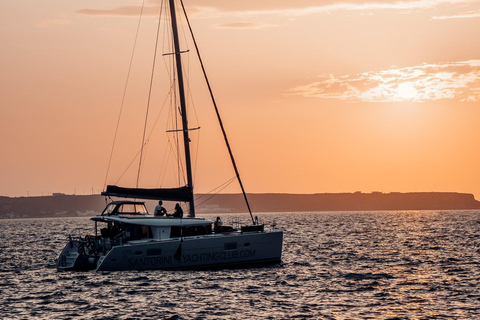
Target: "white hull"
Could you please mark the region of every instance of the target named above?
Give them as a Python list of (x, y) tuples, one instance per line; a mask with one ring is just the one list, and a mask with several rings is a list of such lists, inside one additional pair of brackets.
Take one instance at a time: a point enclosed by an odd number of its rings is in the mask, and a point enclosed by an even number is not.
[(244, 233), (236, 232), (179, 238), (171, 238), (167, 240), (156, 240), (148, 239), (128, 242), (128, 243), (114, 246), (108, 251), (95, 256), (86, 254), (82, 243), (74, 241), (66, 245), (57, 262), (57, 270), (84, 270), (107, 271), (166, 269), (195, 269), (240, 266), (256, 264), (277, 263), (281, 261), (283, 234), (281, 230), (271, 232), (251, 232)]

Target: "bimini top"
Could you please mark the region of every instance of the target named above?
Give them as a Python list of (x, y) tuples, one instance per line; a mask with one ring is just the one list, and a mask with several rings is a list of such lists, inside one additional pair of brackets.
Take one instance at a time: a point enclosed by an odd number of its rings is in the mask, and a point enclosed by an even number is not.
[(159, 188), (155, 189), (133, 188), (126, 188), (112, 185), (108, 185), (105, 191), (100, 194), (107, 196), (111, 196), (127, 198), (159, 200), (174, 201), (189, 202), (193, 197), (192, 188), (186, 186), (177, 188)]
[(182, 227), (201, 226), (205, 226), (212, 225), (214, 222), (210, 220), (206, 220), (201, 218), (183, 218), (161, 217), (152, 217), (130, 216), (120, 216), (113, 215), (109, 216), (96, 216), (91, 218), (91, 220), (96, 221), (106, 222), (110, 221), (115, 222), (120, 222), (126, 224), (140, 225), (144, 226), (161, 227), (169, 227), (173, 226)]

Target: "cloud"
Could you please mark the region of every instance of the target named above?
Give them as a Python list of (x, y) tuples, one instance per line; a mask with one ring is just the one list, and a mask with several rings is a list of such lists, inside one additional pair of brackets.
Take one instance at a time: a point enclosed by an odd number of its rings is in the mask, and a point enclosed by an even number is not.
[(218, 27), (223, 28), (243, 29), (263, 29), (272, 27), (276, 27), (279, 25), (269, 24), (252, 23), (246, 22), (238, 22), (236, 23), (231, 23), (218, 25)]
[(205, 7), (214, 8), (219, 11), (223, 12), (262, 13), (280, 13), (296, 15), (301, 15), (313, 12), (320, 12), (340, 10), (361, 10), (382, 9), (405, 10), (430, 8), (437, 7), (444, 4), (450, 4), (467, 3), (475, 0), (372, 0), (368, 1), (362, 0), (323, 0), (319, 6), (319, 0), (304, 0), (300, 1), (282, 0), (264, 0), (260, 1), (256, 0), (231, 1), (217, 0), (198, 0), (194, 4), (199, 7)]
[(416, 0), (412, 1), (386, 1), (382, 2), (376, 1), (356, 3), (354, 2), (342, 2), (319, 6), (314, 6), (302, 8), (277, 10), (275, 13), (293, 16), (299, 16), (317, 13), (330, 13), (336, 11), (363, 11), (386, 10), (392, 10), (405, 12), (406, 11), (428, 9), (437, 7), (444, 4), (452, 4), (463, 3), (469, 0)]
[(475, 18), (480, 18), (480, 11), (470, 11), (472, 12), (460, 13), (462, 14), (453, 15), (435, 16), (431, 18), (437, 20), (456, 19)]
[[(255, 0), (234, 1), (214, 0), (200, 0), (191, 5), (185, 4), (189, 13), (205, 18), (212, 18), (225, 17), (226, 15), (237, 16), (258, 16), (262, 15), (293, 16), (301, 16), (322, 13), (331, 13), (337, 11), (357, 11), (392, 10), (404, 12), (406, 11), (436, 8), (442, 5), (463, 4), (472, 2), (472, 0), (412, 0), (408, 1), (396, 0), (373, 0), (369, 1), (359, 0), (353, 0), (341, 1), (335, 0), (323, 1), (323, 5), (318, 5), (318, 0), (304, 0), (300, 1), (282, 0), (265, 0), (261, 1)], [(138, 15), (142, 6), (123, 6), (110, 9), (81, 9), (76, 12), (80, 14), (95, 16), (131, 16)], [(144, 15), (158, 15), (158, 4), (150, 0), (148, 4), (144, 6)]]
[[(92, 16), (134, 16), (138, 17), (142, 10), (142, 6), (124, 6), (111, 9), (83, 9), (77, 10), (77, 14)], [(145, 6), (143, 10), (143, 15), (153, 15), (158, 16), (159, 10), (159, 6)]]
[(480, 60), (465, 61), (439, 64), (426, 64), (418, 66), (391, 69), (379, 71), (371, 71), (355, 75), (346, 75), (337, 77), (333, 75), (320, 75), (321, 80), (308, 84), (289, 89), (289, 94), (315, 98), (347, 100), (348, 101), (379, 102), (398, 102), (403, 101), (422, 102), (430, 100), (455, 99), (462, 102), (473, 101), (480, 101)]
[(229, 2), (223, 1), (204, 1), (196, 2), (197, 7), (209, 8), (209, 10), (198, 10), (202, 14), (209, 17), (218, 16), (225, 16), (225, 14), (248, 16), (271, 15), (295, 17), (322, 13), (330, 13), (338, 11), (348, 11), (353, 12), (383, 10), (392, 10), (402, 12), (408, 12), (414, 10), (421, 10), (435, 8), (444, 5), (450, 5), (470, 3), (473, 0), (413, 0), (409, 1), (381, 0), (362, 1), (358, 0), (342, 1), (324, 1), (322, 5), (318, 5), (318, 1), (254, 1), (240, 1), (233, 5)]

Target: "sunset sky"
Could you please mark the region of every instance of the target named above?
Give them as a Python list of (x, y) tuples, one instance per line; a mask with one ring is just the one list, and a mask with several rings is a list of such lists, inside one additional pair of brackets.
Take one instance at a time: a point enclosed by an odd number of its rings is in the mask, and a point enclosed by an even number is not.
[[(303, 0), (299, 1), (273, 0), (184, 0), (186, 7), (247, 191), (254, 193), (285, 193), (388, 192), (420, 192), (441, 191), (472, 193), (480, 200), (480, 0)], [(142, 4), (142, 0), (26, 1), (0, 0), (0, 151), (0, 196), (48, 195), (54, 192), (84, 194), (98, 193), (103, 189)], [(137, 130), (135, 134), (120, 133), (107, 182), (116, 183), (124, 168), (132, 159), (127, 150), (137, 154), (141, 141), (160, 0), (145, 0), (132, 72), (125, 100), (125, 115), (129, 121), (123, 121), (120, 129)], [(201, 139), (196, 170), (196, 192), (208, 192), (231, 177), (230, 167), (223, 167), (228, 157), (218, 155), (216, 140), (211, 139), (209, 114), (203, 111), (206, 99), (205, 86), (196, 72), (194, 46), (183, 56), (192, 74), (188, 86), (200, 88), (192, 91)], [(158, 186), (158, 175), (145, 166), (141, 175), (156, 177), (143, 180), (148, 187)], [(167, 118), (160, 111), (165, 95), (157, 94), (152, 113)], [(166, 70), (162, 59), (157, 66), (160, 73)], [(122, 185), (135, 183), (125, 179)]]

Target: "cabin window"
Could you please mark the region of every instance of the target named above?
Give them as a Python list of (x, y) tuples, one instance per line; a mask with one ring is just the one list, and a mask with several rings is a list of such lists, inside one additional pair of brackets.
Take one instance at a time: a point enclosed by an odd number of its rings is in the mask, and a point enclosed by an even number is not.
[(139, 240), (147, 238), (151, 238), (152, 233), (150, 227), (138, 225), (128, 225), (128, 224), (124, 226), (126, 240), (130, 241), (135, 240)]
[(117, 214), (145, 214), (147, 213), (147, 209), (146, 209), (144, 204), (122, 204), (118, 209)]
[(111, 203), (107, 205), (107, 206), (104, 210), (102, 214), (103, 215), (111, 215), (116, 207), (116, 204), (115, 203)]
[(233, 250), (237, 249), (237, 243), (235, 242), (231, 242), (229, 243), (225, 243), (224, 246), (224, 250)]
[(162, 249), (160, 248), (150, 248), (152, 249), (147, 249), (147, 256), (158, 256), (162, 255)]
[[(209, 233), (208, 227), (206, 226), (192, 226), (194, 227), (189, 227), (185, 228), (185, 235), (188, 236), (204, 235)], [(211, 225), (210, 227), (210, 234), (211, 232)]]
[(212, 233), (212, 229), (211, 225), (206, 225), (208, 226), (202, 226), (180, 227), (172, 227), (171, 230), (171, 236), (172, 238), (184, 236), (191, 236), (204, 235)]
[(122, 233), (123, 233), (122, 224), (116, 222), (112, 224), (110, 221), (107, 226), (101, 229), (100, 228), (101, 237), (104, 238), (109, 238), (113, 240), (114, 239), (121, 237)]
[(172, 226), (171, 229), (171, 238), (180, 237), (182, 236), (182, 231), (180, 227), (176, 227)]

